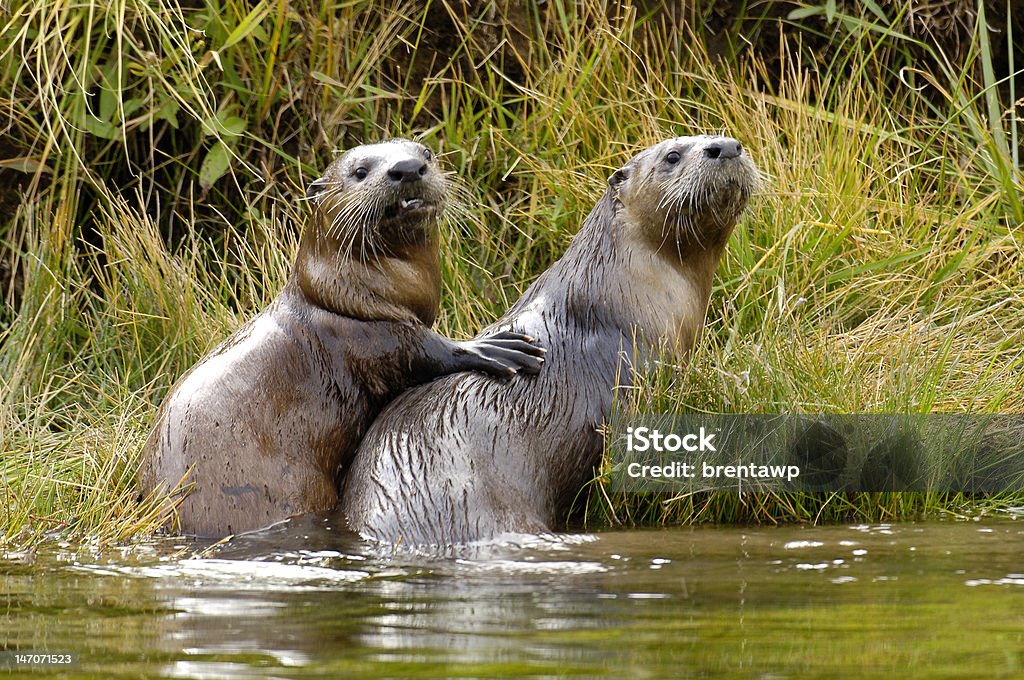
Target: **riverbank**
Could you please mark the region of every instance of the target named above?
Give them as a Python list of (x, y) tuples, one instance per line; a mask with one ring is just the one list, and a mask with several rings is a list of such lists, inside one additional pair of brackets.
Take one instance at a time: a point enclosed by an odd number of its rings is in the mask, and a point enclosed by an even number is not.
[[(1020, 92), (998, 70), (1016, 55), (997, 52), (994, 33), (973, 31), (957, 63), (898, 29), (900, 17), (793, 15), (774, 50), (721, 47), (689, 17), (690, 35), (666, 18), (604, 13), (600, 2), (510, 5), (505, 18), (450, 15), (433, 6), (397, 11), (367, 1), (336, 7), (260, 3), (245, 14), (203, 2), (194, 10), (155, 0), (126, 5), (122, 17), (87, 7), (58, 10), (49, 2), (10, 3), (0, 41), (0, 90), (8, 100), (8, 132), (1, 143), (4, 216), (0, 216), (5, 302), (0, 318), (0, 530), (12, 544), (28, 543), (56, 529), (116, 542), (152, 531), (153, 514), (136, 502), (133, 479), (139, 451), (162, 395), (191, 364), (269, 301), (284, 283), (297, 242), (305, 184), (330, 162), (333, 150), (385, 136), (414, 135), (439, 152), (459, 186), (444, 232), (441, 332), (465, 338), (503, 311), (562, 252), (613, 170), (639, 148), (670, 135), (721, 130), (740, 138), (764, 174), (763, 190), (734, 234), (717, 277), (703, 338), (686, 367), (663, 366), (619, 399), (638, 412), (829, 413), (1024, 413), (1024, 263), (1020, 257), (1023, 221)], [(906, 518), (943, 512), (970, 513), (981, 498), (906, 494), (753, 499), (723, 493), (665, 503), (664, 498), (612, 495), (600, 476), (578, 503), (591, 525)], [(1024, 506), (1024, 491), (991, 504)]]

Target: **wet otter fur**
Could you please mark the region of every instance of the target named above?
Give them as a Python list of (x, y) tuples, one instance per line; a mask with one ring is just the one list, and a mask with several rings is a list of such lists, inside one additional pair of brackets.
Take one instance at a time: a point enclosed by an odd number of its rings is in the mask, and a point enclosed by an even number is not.
[(548, 532), (563, 522), (570, 503), (592, 475), (603, 448), (598, 429), (610, 415), (616, 385), (630, 385), (636, 364), (664, 349), (681, 358), (693, 345), (703, 325), (713, 277), (730, 234), (757, 184), (757, 170), (736, 139), (701, 136), (669, 139), (638, 154), (610, 177), (607, 189), (560, 260), (537, 279), (509, 311), (482, 334), (510, 331), (531, 335), (548, 349), (544, 369), (537, 375), (515, 377), (510, 384), (473, 374), (450, 376), (404, 393), (383, 411), (360, 444), (339, 505), (351, 529), (378, 541), (425, 546), (448, 546), (497, 538), (503, 534)]
[(519, 370), (537, 371), (542, 351), (515, 333), (499, 333), (467, 342), (452, 342), (429, 329), (437, 313), (440, 288), (437, 217), (447, 198), (446, 182), (431, 151), (407, 139), (353, 148), (337, 159), (307, 191), (312, 210), (288, 283), (267, 308), (223, 342), (182, 377), (164, 401), (145, 447), (138, 479), (144, 496), (167, 494), (166, 518), (174, 531), (215, 537), (256, 529), (297, 514), (326, 510), (336, 505), (338, 486), (359, 440), (378, 411), (402, 390), (445, 374), (473, 369), (505, 378)]

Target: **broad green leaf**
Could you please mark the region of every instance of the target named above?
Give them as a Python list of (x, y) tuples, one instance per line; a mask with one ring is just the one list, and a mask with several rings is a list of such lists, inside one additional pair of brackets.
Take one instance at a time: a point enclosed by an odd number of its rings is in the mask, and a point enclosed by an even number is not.
[(201, 189), (205, 192), (229, 170), (231, 158), (231, 153), (228, 147), (222, 142), (217, 142), (208, 152), (201, 165), (199, 176)]
[(247, 127), (247, 121), (237, 116), (231, 116), (222, 121), (223, 131), (232, 136), (236, 136), (244, 133)]
[(107, 121), (101, 120), (92, 115), (86, 115), (85, 128), (92, 135), (103, 139), (112, 140), (116, 139), (119, 135), (120, 128), (112, 123)]

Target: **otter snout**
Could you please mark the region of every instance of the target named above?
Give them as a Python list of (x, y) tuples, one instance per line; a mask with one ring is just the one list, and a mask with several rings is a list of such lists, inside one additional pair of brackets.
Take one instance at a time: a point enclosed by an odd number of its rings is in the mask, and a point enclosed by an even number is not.
[(740, 142), (731, 138), (718, 138), (706, 145), (703, 150), (704, 156), (711, 159), (730, 159), (739, 157), (743, 152), (743, 148)]
[(417, 182), (428, 173), (428, 164), (422, 160), (414, 158), (409, 158), (394, 163), (387, 171), (388, 178), (394, 182), (405, 183)]

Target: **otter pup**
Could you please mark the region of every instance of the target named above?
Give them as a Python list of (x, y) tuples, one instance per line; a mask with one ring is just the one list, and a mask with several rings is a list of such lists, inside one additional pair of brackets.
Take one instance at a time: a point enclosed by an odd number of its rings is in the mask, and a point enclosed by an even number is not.
[(403, 389), (451, 372), (477, 370), (500, 377), (539, 369), (542, 351), (521, 333), (499, 332), (466, 342), (451, 341), (430, 330), (438, 310), (440, 288), (438, 215), (446, 200), (446, 182), (431, 151), (417, 142), (396, 140), (353, 148), (336, 160), (307, 190), (312, 211), (287, 285), (266, 309), (223, 342), (182, 377), (164, 401), (143, 452), (140, 481), (143, 494), (166, 493), (187, 482), (168, 502), (168, 517), (183, 533), (216, 536), (256, 529), (297, 514), (330, 509), (337, 503), (337, 486), (361, 437), (378, 411)]
[(700, 136), (669, 139), (640, 153), (611, 175), (608, 187), (563, 256), (531, 286), (513, 307), (482, 334), (513, 331), (537, 338), (548, 350), (544, 369), (539, 375), (515, 378), (509, 386), (480, 375), (453, 375), (404, 393), (381, 413), (362, 441), (345, 484), (340, 506), (351, 528), (378, 541), (444, 546), (495, 538), (503, 533), (545, 532), (563, 522), (569, 505), (592, 475), (603, 448), (598, 429), (610, 415), (615, 386), (632, 384), (634, 366), (664, 349), (681, 358), (692, 347), (702, 327), (714, 273), (731, 231), (757, 184), (757, 170), (736, 139)]

